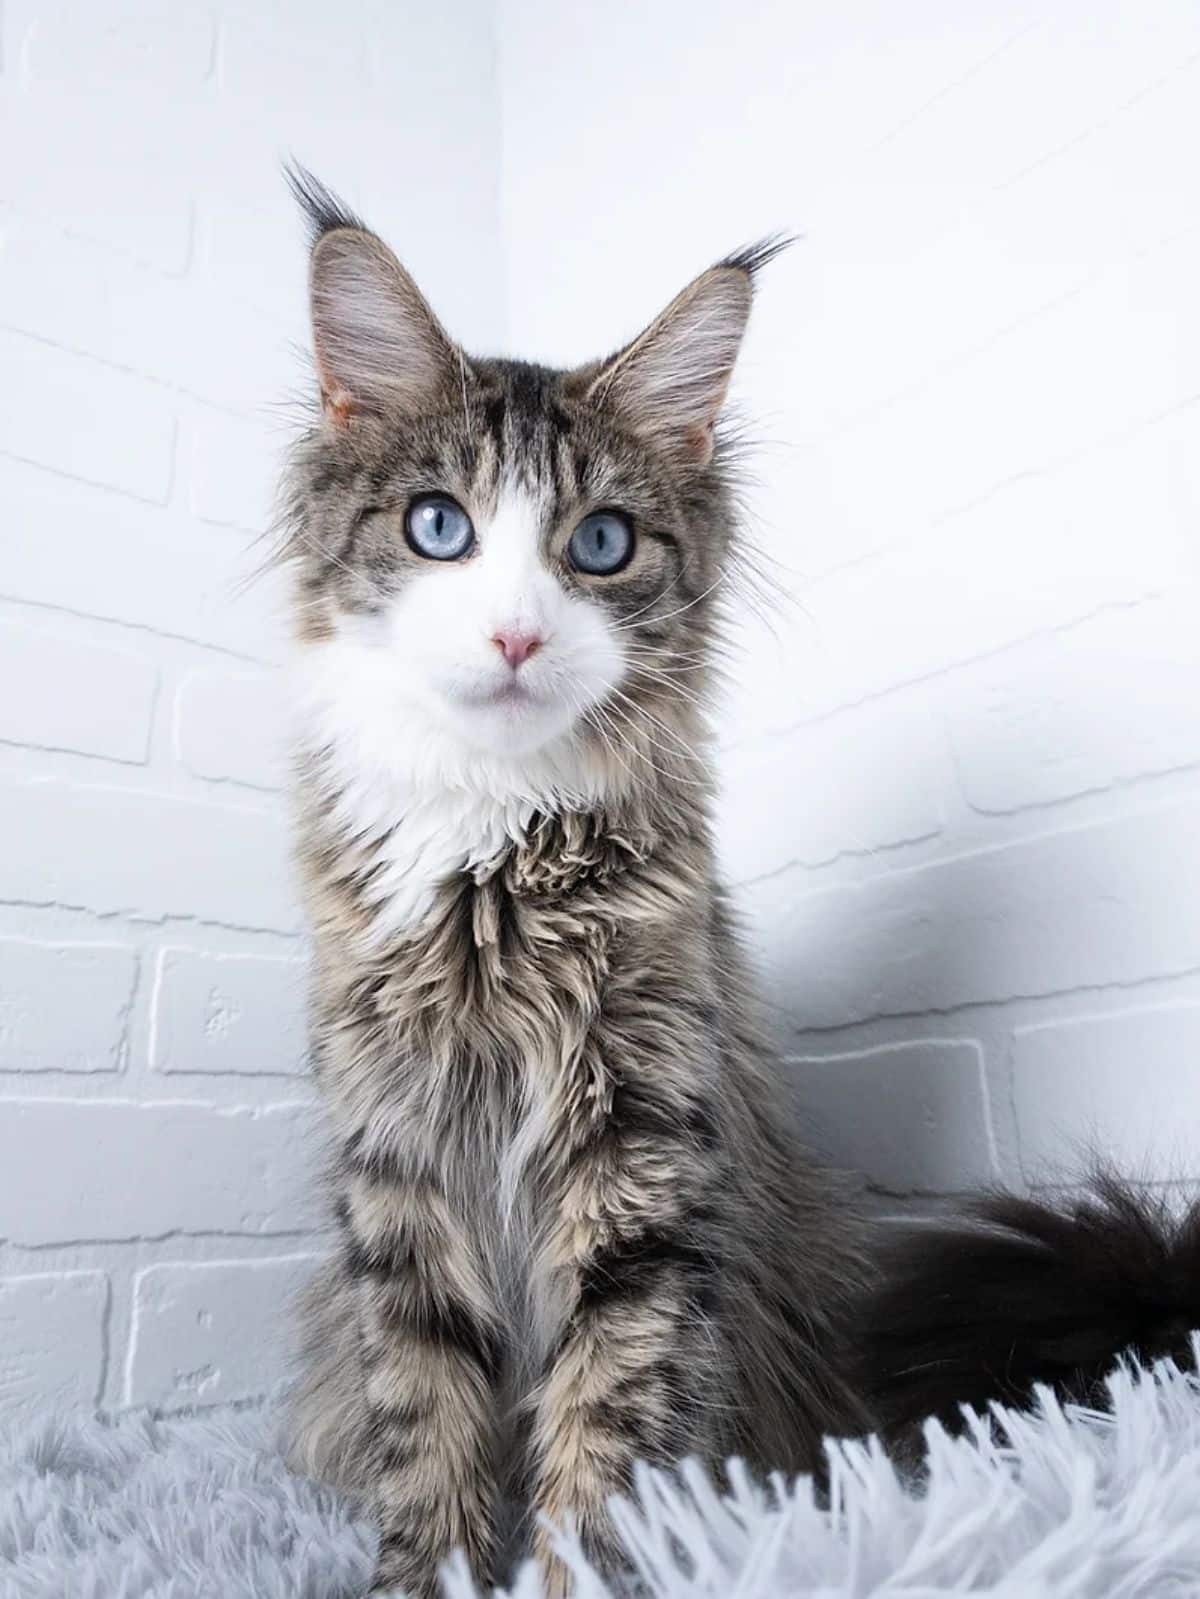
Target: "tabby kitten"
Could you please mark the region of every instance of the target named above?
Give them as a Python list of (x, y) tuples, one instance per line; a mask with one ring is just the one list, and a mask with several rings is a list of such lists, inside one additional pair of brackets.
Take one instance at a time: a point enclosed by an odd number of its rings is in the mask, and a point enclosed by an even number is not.
[(716, 426), (769, 242), (729, 257), (694, 280), (641, 335), (611, 358), (569, 371), (467, 355), (453, 343), (393, 253), (305, 173), (292, 179), (312, 224), (311, 312), (321, 412), (294, 452), (287, 483), (300, 678), (299, 855), (315, 943), (314, 1066), (329, 1109), (339, 1251), (311, 1294), (307, 1370), (295, 1416), (295, 1462), (370, 1495), (381, 1527), (376, 1587), (435, 1594), (440, 1561), (461, 1546), (481, 1582), (503, 1576), (503, 1505), (515, 1501), (553, 1593), (568, 1587), (542, 1518), (576, 1527), (593, 1558), (613, 1562), (605, 1500), (628, 1485), (633, 1461), (739, 1453), (764, 1468), (812, 1469), (822, 1434), (864, 1424), (843, 1366), (842, 1322), (862, 1275), (857, 1228), (834, 1182), (811, 1163), (793, 1135), (713, 857), (706, 708), (722, 581), (737, 551), (730, 451)]

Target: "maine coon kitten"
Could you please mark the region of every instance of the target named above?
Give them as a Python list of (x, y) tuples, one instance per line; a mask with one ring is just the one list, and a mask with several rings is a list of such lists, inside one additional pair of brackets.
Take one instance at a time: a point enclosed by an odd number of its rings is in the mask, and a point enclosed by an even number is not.
[(480, 1580), (499, 1576), (501, 1502), (515, 1497), (555, 1592), (566, 1583), (535, 1513), (575, 1525), (597, 1559), (612, 1560), (604, 1506), (638, 1460), (740, 1454), (764, 1468), (812, 1469), (822, 1432), (858, 1430), (864, 1421), (846, 1375), (843, 1319), (863, 1277), (856, 1224), (834, 1182), (807, 1159), (791, 1128), (712, 856), (706, 702), (723, 580), (737, 547), (729, 452), (716, 426), (768, 244), (731, 256), (695, 279), (637, 339), (609, 359), (569, 371), (465, 355), (451, 340), (391, 251), (304, 173), (293, 181), (312, 223), (311, 304), (321, 414), (294, 452), (287, 484), (300, 673), (299, 853), (315, 944), (313, 1055), (332, 1130), (339, 1256), (311, 1293), (307, 1374), (295, 1413), (297, 1463), (370, 1493), (381, 1527), (377, 1585), (431, 1595), (442, 1558), (461, 1545)]

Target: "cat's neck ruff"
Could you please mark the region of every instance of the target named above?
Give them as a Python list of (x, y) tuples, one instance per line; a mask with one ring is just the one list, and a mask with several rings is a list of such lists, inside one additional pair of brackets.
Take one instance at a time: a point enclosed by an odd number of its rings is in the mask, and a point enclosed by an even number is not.
[(324, 799), (336, 838), (347, 848), (366, 853), (373, 867), (364, 891), (372, 908), (371, 937), (383, 941), (417, 931), (434, 904), (439, 887), (459, 872), (478, 873), (524, 837), (534, 814), (597, 809), (617, 798), (621, 784), (604, 752), (569, 733), (537, 750), (511, 755), (470, 748), (438, 715), (436, 707), (398, 693), (393, 674), (382, 674), (375, 654), (336, 639), (307, 647), (294, 672), (295, 740), (303, 765)]

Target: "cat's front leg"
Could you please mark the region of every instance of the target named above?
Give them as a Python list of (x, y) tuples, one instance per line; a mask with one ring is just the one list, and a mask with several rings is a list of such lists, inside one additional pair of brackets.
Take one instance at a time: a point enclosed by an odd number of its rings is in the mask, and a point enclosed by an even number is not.
[[(558, 1224), (542, 1264), (557, 1279), (562, 1313), (559, 1336), (537, 1395), (534, 1433), (535, 1511), (558, 1526), (574, 1526), (591, 1560), (607, 1571), (619, 1566), (606, 1508), (610, 1495), (627, 1490), (636, 1460), (668, 1464), (693, 1451), (708, 1455), (718, 1448), (721, 1362), (719, 1182), (709, 1152), (687, 1137), (626, 1137), (612, 1124), (576, 1153), (561, 1191)], [(551, 1535), (540, 1523), (533, 1537), (551, 1596), (563, 1595), (571, 1588), (565, 1570), (553, 1556)]]
[(438, 1567), (455, 1548), (463, 1548), (480, 1583), (490, 1579), (495, 1537), (495, 1393), (503, 1353), (499, 1320), (470, 1236), (433, 1178), (359, 1172), (348, 1179), (339, 1208), (346, 1268), (353, 1278), (370, 1432), (363, 1445), (370, 1458), (371, 1494), (381, 1533), (374, 1592), (396, 1588), (420, 1599), (439, 1593)]

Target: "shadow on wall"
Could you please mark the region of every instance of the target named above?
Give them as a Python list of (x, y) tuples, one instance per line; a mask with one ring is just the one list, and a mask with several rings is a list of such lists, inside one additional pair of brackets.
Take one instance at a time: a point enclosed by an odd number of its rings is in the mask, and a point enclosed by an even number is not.
[[(1091, 1151), (1161, 1183), (1200, 1175), (1200, 844), (1200, 647), (1185, 594), (1114, 611), (884, 698), (875, 712), (895, 728), (918, 717), (942, 730), (941, 742), (856, 772), (855, 825), (866, 842), (818, 865), (784, 864), (741, 888), (778, 1033), (795, 1072), (798, 1098), (813, 1146), (891, 1196), (955, 1193), (992, 1181), (1039, 1186), (1071, 1179)], [(819, 833), (843, 807), (835, 785), (791, 808), (747, 778), (754, 762), (736, 748), (727, 757), (742, 830), (779, 837), (780, 852), (816, 804)], [(795, 785), (808, 746), (821, 754), (869, 732), (854, 709), (797, 730), (786, 763)], [(912, 795), (933, 791), (940, 823), (907, 841), (888, 841), (888, 817), (922, 810)]]

